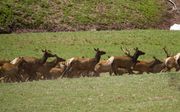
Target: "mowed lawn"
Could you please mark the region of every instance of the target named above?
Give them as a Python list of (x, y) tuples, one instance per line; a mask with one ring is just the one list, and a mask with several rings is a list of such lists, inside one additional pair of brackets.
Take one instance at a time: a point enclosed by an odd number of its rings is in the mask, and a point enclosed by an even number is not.
[[(49, 112), (53, 111), (62, 112), (84, 112), (88, 111), (95, 112), (164, 112), (179, 112), (180, 108), (180, 73), (175, 73), (170, 73), (152, 74), (134, 75), (114, 76), (110, 76), (107, 74), (102, 74), (102, 76), (97, 78), (84, 78), (64, 79), (41, 81), (37, 81), (21, 83), (0, 83), (0, 111), (3, 112), (33, 112), (31, 111), (40, 112)], [(144, 60), (151, 60), (153, 55), (163, 60), (165, 56), (162, 47), (167, 46), (169, 52), (173, 54), (180, 52), (180, 32), (156, 30), (134, 30), (132, 31), (117, 31), (85, 32), (72, 32), (50, 33), (32, 33), (16, 34), (0, 35), (0, 59), (12, 59), (19, 56), (32, 56), (41, 57), (42, 55), (40, 49), (48, 49), (62, 57), (67, 59), (76, 56), (94, 57), (94, 53), (93, 48), (100, 48), (108, 53), (102, 57), (106, 60), (108, 56), (115, 55), (124, 55), (120, 49), (121, 46), (126, 47), (131, 49), (137, 47), (147, 53), (139, 59)]]

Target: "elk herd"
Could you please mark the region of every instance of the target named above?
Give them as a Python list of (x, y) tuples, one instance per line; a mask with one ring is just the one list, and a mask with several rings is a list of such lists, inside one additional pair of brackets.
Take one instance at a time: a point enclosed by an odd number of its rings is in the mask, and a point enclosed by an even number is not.
[[(112, 56), (108, 58), (110, 59), (105, 60), (101, 60), (101, 56), (106, 54), (106, 52), (101, 50), (98, 49), (100, 48), (94, 49), (96, 55), (92, 58), (78, 57), (74, 57), (66, 60), (62, 58), (48, 50), (42, 50), (43, 54), (42, 58), (30, 57), (18, 57), (11, 61), (7, 60), (0, 60), (0, 82), (23, 82), (27, 81), (40, 80), (53, 79), (62, 78), (67, 77), (65, 78), (84, 77), (99, 77), (101, 73), (107, 73), (107, 72), (111, 75), (135, 74), (141, 74), (145, 72), (148, 73), (152, 73), (167, 72), (171, 71), (171, 69), (175, 68), (176, 72), (180, 70), (180, 52), (175, 55), (169, 55), (165, 47), (163, 49), (166, 54), (166, 58), (162, 60), (160, 60), (155, 57), (154, 56), (152, 61), (141, 61), (137, 59), (141, 56), (145, 54), (145, 53), (137, 48), (134, 48), (134, 52), (133, 56), (128, 49), (121, 48), (125, 55), (123, 56)], [(49, 63), (48, 58), (54, 58)]]

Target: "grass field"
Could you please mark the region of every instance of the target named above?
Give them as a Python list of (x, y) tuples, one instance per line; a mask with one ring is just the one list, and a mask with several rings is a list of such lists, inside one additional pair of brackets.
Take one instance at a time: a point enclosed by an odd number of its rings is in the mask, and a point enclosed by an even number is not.
[[(1, 112), (10, 112), (14, 111), (21, 112), (47, 112), (51, 111), (72, 112), (83, 112), (87, 111), (96, 112), (148, 112), (179, 112), (180, 108), (180, 73), (165, 73), (161, 74), (128, 75), (120, 76), (113, 76), (111, 77), (105, 74), (98, 78), (86, 78), (64, 79), (19, 83), (0, 83), (0, 108)], [(138, 47), (147, 53), (140, 59), (151, 60), (153, 55), (161, 59), (165, 58), (165, 55), (161, 47), (167, 46), (170, 52), (176, 54), (180, 49), (180, 38), (179, 40), (180, 32), (165, 31), (159, 30), (133, 30), (131, 31), (113, 31), (91, 32), (72, 32), (50, 33), (30, 33), (18, 34), (0, 35), (0, 59), (12, 59), (18, 56), (35, 56), (39, 57), (42, 55), (40, 49), (48, 48), (53, 52), (58, 54), (58, 55), (67, 59), (74, 56), (94, 57), (94, 53), (93, 48), (99, 48), (107, 51), (107, 55), (103, 56), (103, 58), (107, 58), (107, 56), (116, 55), (123, 55), (119, 47), (123, 46), (129, 48)]]
[(116, 76), (112, 77), (108, 76), (103, 76), (99, 78), (84, 78), (56, 80), (20, 83), (6, 84), (0, 84), (0, 106), (1, 112), (36, 112), (52, 112), (56, 111), (67, 112), (120, 112), (118, 111), (125, 112), (179, 112), (180, 108), (180, 75), (175, 73), (171, 73), (167, 74), (155, 74), (131, 76), (126, 75), (122, 76)]
[(130, 49), (137, 47), (147, 53), (140, 59), (151, 59), (153, 55), (161, 59), (165, 58), (165, 54), (162, 49), (165, 46), (167, 46), (169, 52), (174, 54), (180, 51), (180, 42), (179, 35), (180, 37), (180, 32), (173, 31), (153, 30), (134, 30), (130, 31), (126, 30), (124, 31), (117, 31), (85, 32), (72, 32), (50, 33), (30, 33), (18, 34), (0, 35), (0, 58), (11, 59), (20, 56), (36, 56), (40, 57), (42, 55), (40, 49), (48, 49), (62, 57), (67, 59), (72, 57), (77, 56), (93, 57), (95, 52), (94, 53), (93, 48), (99, 48), (106, 51), (107, 55), (103, 56), (103, 58), (107, 58), (108, 56), (115, 55), (124, 55), (120, 49), (121, 46), (126, 47)]

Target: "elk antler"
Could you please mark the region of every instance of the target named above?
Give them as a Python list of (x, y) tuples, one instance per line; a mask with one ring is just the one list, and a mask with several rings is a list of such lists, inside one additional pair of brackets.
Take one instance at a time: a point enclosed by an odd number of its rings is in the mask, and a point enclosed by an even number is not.
[(161, 61), (159, 59), (154, 56), (153, 55), (154, 60)]
[(132, 55), (131, 55), (129, 50), (127, 48), (125, 49), (124, 50), (122, 46), (121, 49), (124, 53), (126, 55), (129, 57), (132, 57)]
[(166, 48), (167, 47), (163, 47), (163, 49), (167, 57), (171, 57), (170, 56)]

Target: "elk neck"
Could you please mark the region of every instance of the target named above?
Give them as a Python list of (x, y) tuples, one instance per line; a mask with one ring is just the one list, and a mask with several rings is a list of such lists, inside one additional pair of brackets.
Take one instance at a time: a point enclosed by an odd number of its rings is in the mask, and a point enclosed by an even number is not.
[(100, 61), (101, 55), (97, 53), (96, 52), (95, 58), (95, 62), (98, 63)]
[(136, 51), (132, 57), (132, 61), (135, 62), (137, 62), (137, 60), (139, 56), (139, 55)]
[(18, 62), (14, 64), (15, 66), (19, 68), (23, 62), (24, 61), (20, 60)]
[(43, 56), (40, 60), (40, 64), (44, 64), (47, 60), (48, 56), (47, 58), (44, 54)]

